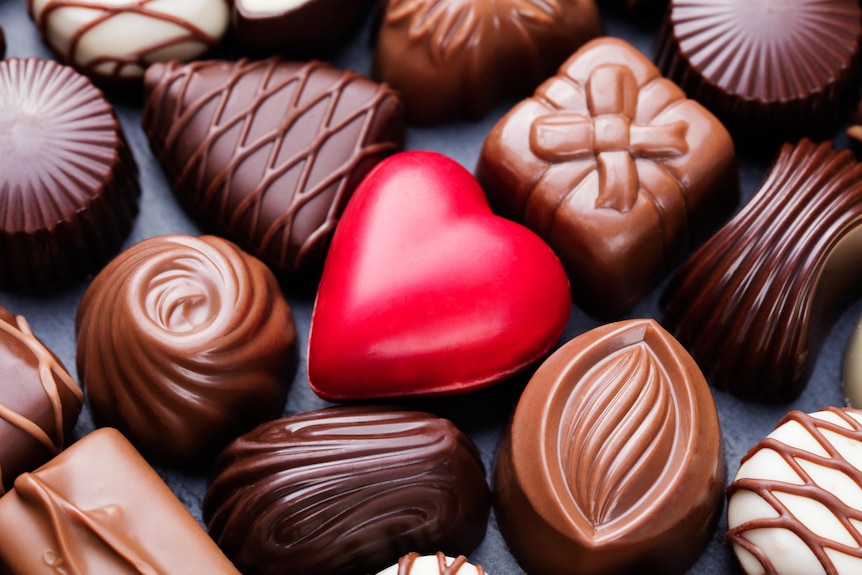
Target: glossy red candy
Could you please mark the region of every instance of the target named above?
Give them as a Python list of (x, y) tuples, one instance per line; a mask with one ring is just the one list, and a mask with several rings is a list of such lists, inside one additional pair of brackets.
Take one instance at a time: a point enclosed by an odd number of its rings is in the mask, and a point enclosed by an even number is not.
[(453, 160), (432, 152), (403, 152), (383, 161), (366, 177), (351, 200), (336, 231), (325, 266), (313, 312), (308, 353), (308, 374), (311, 387), (322, 398), (336, 400), (435, 395), (468, 391), (495, 383), (544, 357), (558, 341), (570, 316), (571, 298), (568, 281), (560, 263), (549, 247), (528, 229), (492, 214), (482, 190), (471, 174)]

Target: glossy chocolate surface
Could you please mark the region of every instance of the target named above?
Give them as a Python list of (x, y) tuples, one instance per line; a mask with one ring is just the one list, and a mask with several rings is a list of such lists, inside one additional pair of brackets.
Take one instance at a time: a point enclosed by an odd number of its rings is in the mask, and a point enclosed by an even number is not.
[(211, 236), (166, 235), (147, 239), (122, 252), (94, 279), (80, 301), (76, 323), (78, 338), (77, 368), (98, 424), (119, 428), (149, 459), (183, 465), (209, 460), (232, 439), (281, 412), (296, 363), (296, 331), (291, 311), (270, 269), (226, 240)]
[(209, 61), (182, 65), (175, 63), (150, 66), (145, 79), (146, 102), (141, 121), (153, 151), (178, 195), (206, 228), (231, 239), (270, 265), (276, 272), (295, 276), (318, 274), (334, 228), (353, 191), (367, 172), (379, 161), (403, 146), (402, 104), (394, 91), (361, 75), (318, 62), (294, 63), (273, 58), (259, 61)]
[(354, 30), (371, 8), (372, 0), (234, 0), (233, 21), (234, 37), (242, 50), (255, 54), (269, 54), (280, 52), (302, 55), (325, 55), (331, 53), (350, 31)]
[(554, 72), (561, 62), (584, 42), (601, 34), (602, 28), (598, 10), (593, 0), (389, 0), (380, 3), (384, 10), (377, 33), (373, 67), (375, 78), (388, 83), (403, 95), (409, 122), (424, 125), (437, 124), (462, 118), (480, 118), (505, 96), (525, 94)]
[(199, 58), (217, 46), (227, 31), (229, 19), (229, 0), (122, 0), (27, 0), (28, 12), (44, 41), (60, 59), (96, 80), (115, 82), (139, 81), (149, 64), (177, 59), (185, 61)]
[(597, 575), (637, 573), (682, 574), (691, 566), (709, 542), (719, 514), (726, 467), (717, 413), (708, 385), (690, 355), (656, 321), (635, 319), (597, 327), (562, 345), (535, 373), (520, 398), (510, 428), (504, 433), (495, 471), (494, 498), (498, 524), (514, 556), (527, 573)]
[(61, 451), (71, 434), (83, 404), (83, 393), (62, 363), (32, 332), (25, 318), (0, 306), (0, 495), (11, 487), (14, 479), (23, 472), (32, 470)]
[(550, 244), (563, 262), (571, 282), (575, 302), (592, 316), (615, 319), (635, 305), (692, 245), (716, 229), (737, 203), (739, 188), (733, 144), (726, 130), (711, 113), (686, 96), (632, 45), (611, 37), (588, 42), (565, 62), (557, 75), (541, 85), (533, 96), (518, 104), (496, 124), (485, 140), (475, 172), (496, 212), (525, 224)]
[(59, 289), (93, 271), (118, 250), (129, 231), (138, 208), (139, 188), (137, 180), (137, 168), (112, 107), (97, 88), (71, 68), (49, 60), (30, 58), (5, 60), (0, 63), (0, 224), (0, 289), (48, 291)]
[(862, 167), (849, 151), (837, 152), (831, 143), (816, 144), (804, 139), (796, 145), (785, 145), (762, 185), (746, 206), (704, 245), (675, 273), (663, 295), (664, 324), (689, 350), (712, 385), (744, 399), (776, 403), (790, 401), (799, 395), (807, 382), (823, 342), (836, 317), (862, 293)]
[(382, 571), (377, 575), (487, 575), (481, 566), (472, 564), (462, 555), (455, 558), (447, 557), (443, 552), (438, 552), (434, 555), (422, 555), (414, 552), (401, 557), (396, 564)]
[(13, 490), (0, 499), (0, 562), (11, 575), (55, 575), (59, 573), (108, 573), (120, 575), (134, 575), (164, 573), (207, 573), (233, 575), (239, 574), (160, 477), (115, 429), (103, 429), (92, 432), (35, 472), (18, 476)]
[(854, 408), (862, 408), (862, 320), (860, 320), (847, 343), (843, 358), (842, 373), (842, 384), (845, 395), (847, 399), (847, 405)]
[(663, 73), (719, 117), (733, 135), (740, 152), (768, 156), (784, 141), (794, 142), (801, 137), (828, 138), (844, 118), (842, 113), (855, 95), (862, 16), (859, 3), (851, 0), (753, 0), (671, 0), (665, 25), (658, 38), (656, 60)]
[(827, 575), (851, 575), (862, 571), (862, 458), (862, 411), (843, 408), (829, 408), (809, 415), (797, 409), (790, 412), (767, 437), (754, 446), (743, 459), (736, 477), (728, 489), (728, 531), (725, 539), (733, 548), (746, 574), (823, 573)]
[(286, 565), (297, 575), (326, 573), (331, 575), (376, 572), (409, 551), (431, 552), (441, 548), (452, 554), (469, 552), (484, 538), (490, 503), (483, 465), (473, 443), (449, 421), (426, 413), (397, 410), (385, 407), (354, 406), (329, 408), (290, 416), (264, 424), (228, 445), (216, 461), (213, 478), (202, 507), (212, 537), (245, 575), (282, 574)]

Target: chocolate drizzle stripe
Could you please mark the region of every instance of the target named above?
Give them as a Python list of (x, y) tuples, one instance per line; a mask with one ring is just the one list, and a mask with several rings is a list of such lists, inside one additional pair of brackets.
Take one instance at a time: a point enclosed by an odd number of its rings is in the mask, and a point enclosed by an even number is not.
[(44, 557), (48, 559), (53, 556), (52, 566), (60, 572), (69, 575), (85, 575), (85, 570), (78, 568), (88, 564), (79, 556), (80, 538), (75, 535), (76, 526), (83, 527), (115, 553), (118, 558), (142, 575), (159, 575), (160, 571), (153, 560), (145, 555), (144, 549), (131, 538), (125, 535), (126, 531), (122, 526), (122, 509), (114, 504), (90, 510), (81, 510), (32, 473), (24, 473), (15, 480), (15, 491), (26, 504), (39, 508), (50, 523), (53, 533), (53, 540), (57, 546), (56, 550), (46, 549)]
[[(857, 443), (862, 441), (862, 423), (839, 408), (828, 408), (823, 410), (838, 417), (845, 425), (825, 420), (797, 410), (790, 412), (776, 427), (792, 422), (799, 424), (822, 448), (828, 455), (823, 456), (792, 446), (770, 437), (763, 440), (742, 459), (743, 464), (760, 450), (767, 449), (776, 453), (803, 482), (799, 484), (763, 478), (738, 478), (727, 489), (728, 498), (742, 491), (754, 492), (776, 512), (777, 517), (763, 517), (747, 521), (729, 530), (725, 536), (726, 541), (743, 548), (759, 561), (767, 573), (777, 573), (766, 552), (746, 537), (747, 532), (771, 528), (788, 530), (800, 538), (820, 562), (828, 575), (836, 575), (840, 573), (827, 552), (827, 548), (857, 558), (862, 558), (862, 533), (858, 526), (862, 521), (862, 511), (845, 503), (835, 494), (818, 485), (799, 462), (803, 461), (842, 473), (862, 489), (862, 476), (859, 469), (845, 459), (823, 432), (827, 431)], [(816, 534), (802, 519), (794, 516), (778, 497), (779, 492), (818, 502), (827, 508), (855, 542), (855, 546), (844, 544)]]
[(58, 453), (65, 444), (62, 402), (59, 392), (57, 378), (61, 381), (65, 386), (79, 401), (83, 400), (82, 391), (52, 355), (33, 334), (23, 316), (16, 316), (17, 329), (4, 321), (0, 321), (0, 330), (15, 338), (27, 347), (37, 360), (40, 382), (50, 403), (54, 417), (53, 439), (49, 436), (48, 432), (29, 419), (0, 403), (0, 417), (28, 434), (45, 447), (52, 455)]
[[(453, 559), (452, 564), (447, 564), (448, 560), (447, 556), (442, 552), (438, 552), (434, 555), (437, 562), (438, 575), (457, 575), (460, 570), (463, 566), (468, 564), (468, 560), (465, 556), (461, 555)], [(401, 557), (397, 564), (397, 575), (411, 575), (415, 562), (422, 557), (419, 553), (412, 552)], [(480, 565), (471, 565), (475, 568), (476, 575), (485, 575), (485, 572)]]

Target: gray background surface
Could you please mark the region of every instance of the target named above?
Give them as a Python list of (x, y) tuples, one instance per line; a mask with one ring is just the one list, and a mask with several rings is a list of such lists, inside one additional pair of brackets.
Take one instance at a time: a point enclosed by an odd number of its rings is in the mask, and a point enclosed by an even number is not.
[[(725, 394), (714, 393), (720, 416), (730, 477), (735, 473), (742, 455), (773, 428), (780, 418), (791, 409), (814, 411), (825, 406), (844, 404), (840, 384), (841, 357), (849, 335), (862, 312), (862, 301), (858, 301), (840, 318), (824, 347), (811, 380), (802, 396), (791, 404), (773, 407), (743, 403)], [(180, 208), (148, 146), (139, 124), (140, 104), (133, 98), (113, 99), (139, 165), (142, 194), (141, 210), (125, 247), (146, 238), (167, 233), (200, 233)], [(480, 449), (487, 469), (491, 470), (499, 434), (516, 401), (519, 387), (511, 384), (472, 394), (409, 404), (450, 418), (472, 437)], [(0, 292), (0, 304), (27, 318), (34, 332), (59, 356), (74, 375), (75, 338), (73, 324), (77, 302), (86, 287), (86, 281), (46, 298)], [(408, 129), (406, 148), (436, 150), (450, 156), (472, 171), (482, 142), (489, 129), (514, 102), (508, 100), (479, 122), (454, 124), (428, 129)], [(0, 24), (7, 35), (7, 57), (50, 56), (27, 15), (25, 0), (0, 0)], [(290, 414), (327, 406), (308, 387), (305, 369), (305, 357), (312, 296), (287, 293), (300, 331), (300, 362), (284, 414)], [(513, 575), (522, 573), (506, 550), (492, 514), (485, 540), (469, 557), (493, 575)], [(607, 34), (625, 37), (652, 58), (656, 22), (634, 24), (629, 17), (603, 10)], [(157, 469), (194, 515), (200, 520), (200, 503), (206, 487), (206, 469), (195, 473)], [(356, 36), (331, 60), (337, 65), (369, 74), (372, 54), (369, 19)], [(720, 541), (725, 526), (723, 518), (713, 542), (689, 572), (693, 575), (739, 572), (731, 553)], [(742, 162), (740, 166), (744, 198), (749, 198), (759, 184), (766, 166)], [(596, 321), (574, 308), (563, 342), (597, 325)], [(663, 286), (659, 286), (629, 316), (659, 318), (656, 302)], [(76, 439), (94, 428), (86, 406), (75, 430)], [(846, 146), (846, 139), (838, 137), (839, 147)]]

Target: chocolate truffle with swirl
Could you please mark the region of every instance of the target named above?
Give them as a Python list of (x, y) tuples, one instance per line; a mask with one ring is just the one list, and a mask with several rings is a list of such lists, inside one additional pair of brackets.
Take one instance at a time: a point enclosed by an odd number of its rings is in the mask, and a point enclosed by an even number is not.
[(291, 311), (270, 269), (225, 239), (209, 236), (166, 235), (142, 241), (119, 255), (95, 278), (80, 302), (76, 322), (78, 336), (77, 367), (98, 424), (119, 428), (147, 458), (168, 463), (192, 463), (208, 459), (232, 439), (281, 412), (296, 363), (296, 331)]
[(491, 501), (479, 453), (469, 439), (448, 420), (425, 413), (373, 406), (345, 406), (306, 412), (266, 423), (231, 443), (216, 460), (213, 479), (202, 505), (211, 535), (244, 575), (274, 575), (289, 572), (295, 575), (373, 573), (391, 564), (408, 551), (431, 553), (440, 548), (454, 554), (470, 552), (484, 537)]
[(0, 306), (0, 480), (0, 494), (11, 487), (14, 480), (19, 474), (33, 469), (61, 451), (72, 431), (83, 404), (83, 394), (62, 363), (31, 331), (25, 318)]

